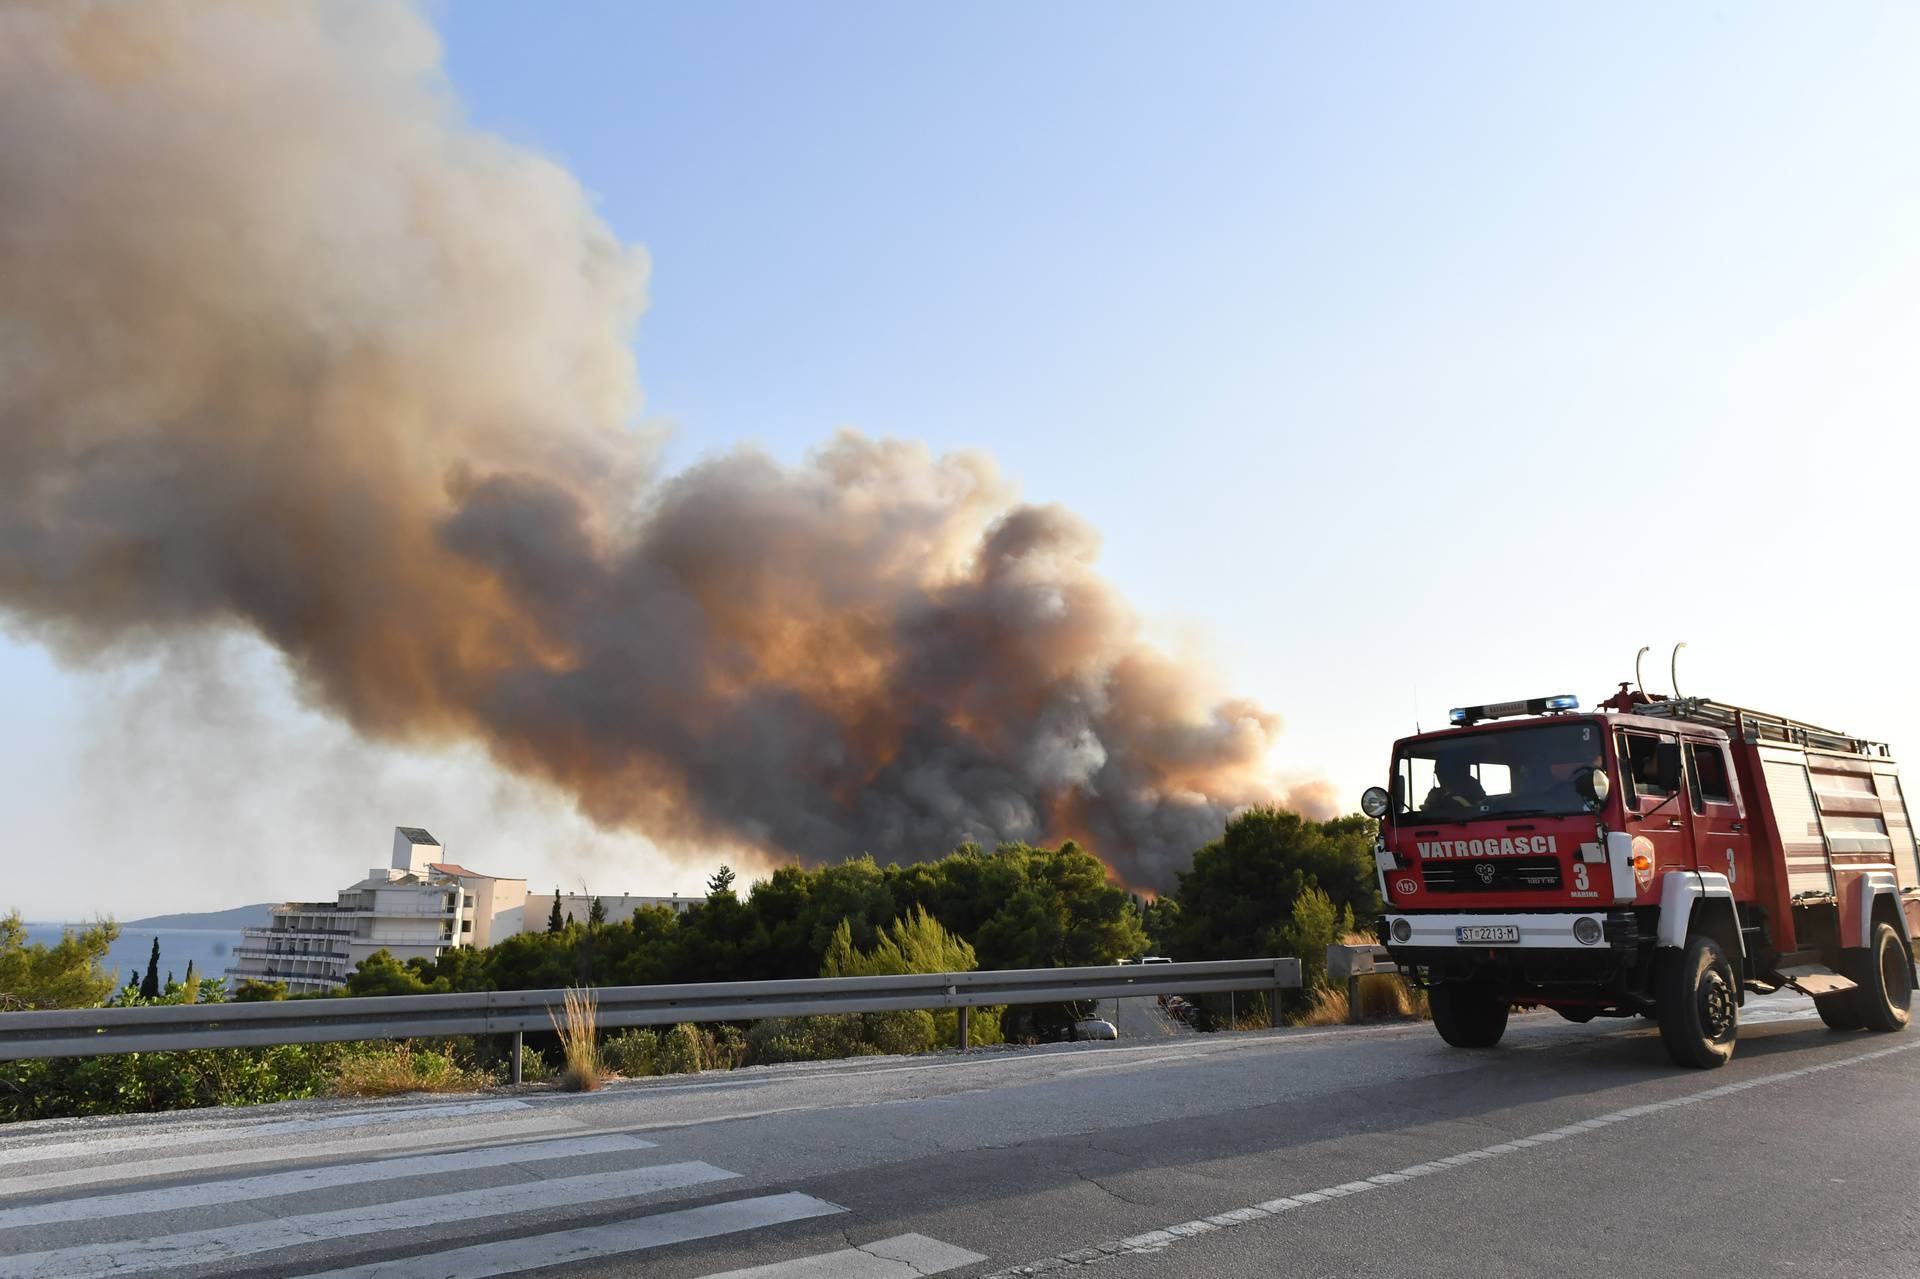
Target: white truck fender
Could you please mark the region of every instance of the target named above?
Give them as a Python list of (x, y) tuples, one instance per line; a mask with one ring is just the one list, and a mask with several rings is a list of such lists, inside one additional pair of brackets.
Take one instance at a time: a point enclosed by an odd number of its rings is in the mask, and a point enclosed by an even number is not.
[(1876, 898), (1883, 894), (1890, 896), (1896, 904), (1895, 911), (1899, 914), (1899, 887), (1893, 874), (1885, 871), (1870, 871), (1860, 875), (1856, 881), (1858, 932), (1854, 945), (1862, 949), (1871, 945), (1873, 926), (1873, 906)]
[[(1730, 904), (1734, 901), (1731, 883), (1723, 873), (1673, 870), (1662, 873), (1657, 939), (1658, 947), (1685, 947), (1694, 905), (1701, 899), (1725, 898)], [(1744, 937), (1739, 937), (1739, 955), (1744, 959)]]

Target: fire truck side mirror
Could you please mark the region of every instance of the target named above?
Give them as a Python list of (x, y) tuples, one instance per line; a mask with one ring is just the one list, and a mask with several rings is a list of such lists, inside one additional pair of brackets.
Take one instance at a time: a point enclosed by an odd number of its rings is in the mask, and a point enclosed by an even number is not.
[(1588, 767), (1574, 774), (1572, 781), (1574, 788), (1590, 809), (1596, 810), (1605, 805), (1611, 790), (1610, 778), (1602, 768)]

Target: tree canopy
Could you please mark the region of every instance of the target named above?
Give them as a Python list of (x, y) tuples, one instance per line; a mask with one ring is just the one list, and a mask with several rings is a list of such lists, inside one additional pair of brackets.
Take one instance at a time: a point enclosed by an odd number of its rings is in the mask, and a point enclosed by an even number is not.
[(1007, 843), (988, 853), (971, 844), (936, 862), (880, 866), (867, 856), (820, 868), (783, 867), (739, 895), (730, 868), (722, 867), (709, 883), (709, 896), (682, 915), (661, 907), (640, 907), (629, 918), (515, 935), (484, 951), (450, 949), (435, 961), (367, 961), (349, 984), (349, 993), (552, 988), (575, 984), (642, 984), (811, 977), (819, 974), (839, 933), (852, 951), (873, 952), (899, 920), (912, 940), (920, 916), (955, 936), (984, 968), (1021, 968), (1105, 963), (1141, 954), (1147, 944), (1140, 911), (1126, 892), (1107, 883), (1104, 865), (1070, 841), (1054, 849)]
[[(1192, 869), (1179, 877), (1178, 910), (1169, 927), (1169, 949), (1181, 960), (1221, 959), (1294, 954), (1307, 965), (1324, 964), (1325, 946), (1337, 938), (1329, 934), (1381, 910), (1370, 851), (1376, 833), (1372, 822), (1359, 814), (1318, 823), (1286, 811), (1258, 807), (1231, 820), (1220, 838), (1196, 852)], [(1313, 897), (1301, 908), (1302, 898), (1315, 891), (1325, 896), (1325, 908)]]
[(118, 925), (108, 919), (80, 929), (64, 929), (60, 941), (50, 944), (28, 942), (20, 914), (16, 911), (0, 918), (0, 1010), (68, 1009), (98, 1006), (115, 989), (120, 974), (103, 966), (108, 949), (119, 934)]

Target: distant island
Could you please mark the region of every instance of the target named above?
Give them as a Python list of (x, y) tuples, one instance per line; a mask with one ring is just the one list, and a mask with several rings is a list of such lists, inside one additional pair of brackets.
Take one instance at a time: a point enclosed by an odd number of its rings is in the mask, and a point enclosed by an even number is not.
[(121, 922), (123, 927), (165, 929), (238, 930), (249, 926), (264, 927), (270, 923), (270, 910), (275, 903), (259, 903), (213, 912), (167, 914)]

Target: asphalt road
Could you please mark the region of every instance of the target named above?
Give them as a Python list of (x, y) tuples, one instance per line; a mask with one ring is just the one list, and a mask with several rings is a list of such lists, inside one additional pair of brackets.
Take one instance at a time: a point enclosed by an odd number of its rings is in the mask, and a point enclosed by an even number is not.
[(881, 1279), (1064, 1272), (1114, 1276), (1773, 1275), (1919, 1275), (1920, 1034), (1828, 1033), (1801, 998), (1753, 1000), (1735, 1063), (1712, 1074), (1674, 1070), (1644, 1022), (1569, 1026), (1550, 1014), (1519, 1017), (1497, 1050), (1450, 1051), (1424, 1026), (1217, 1035), (797, 1067), (617, 1085), (602, 1092), (283, 1106), (190, 1115), (13, 1126), (0, 1131), (0, 1276), (407, 1276), (525, 1275)]

